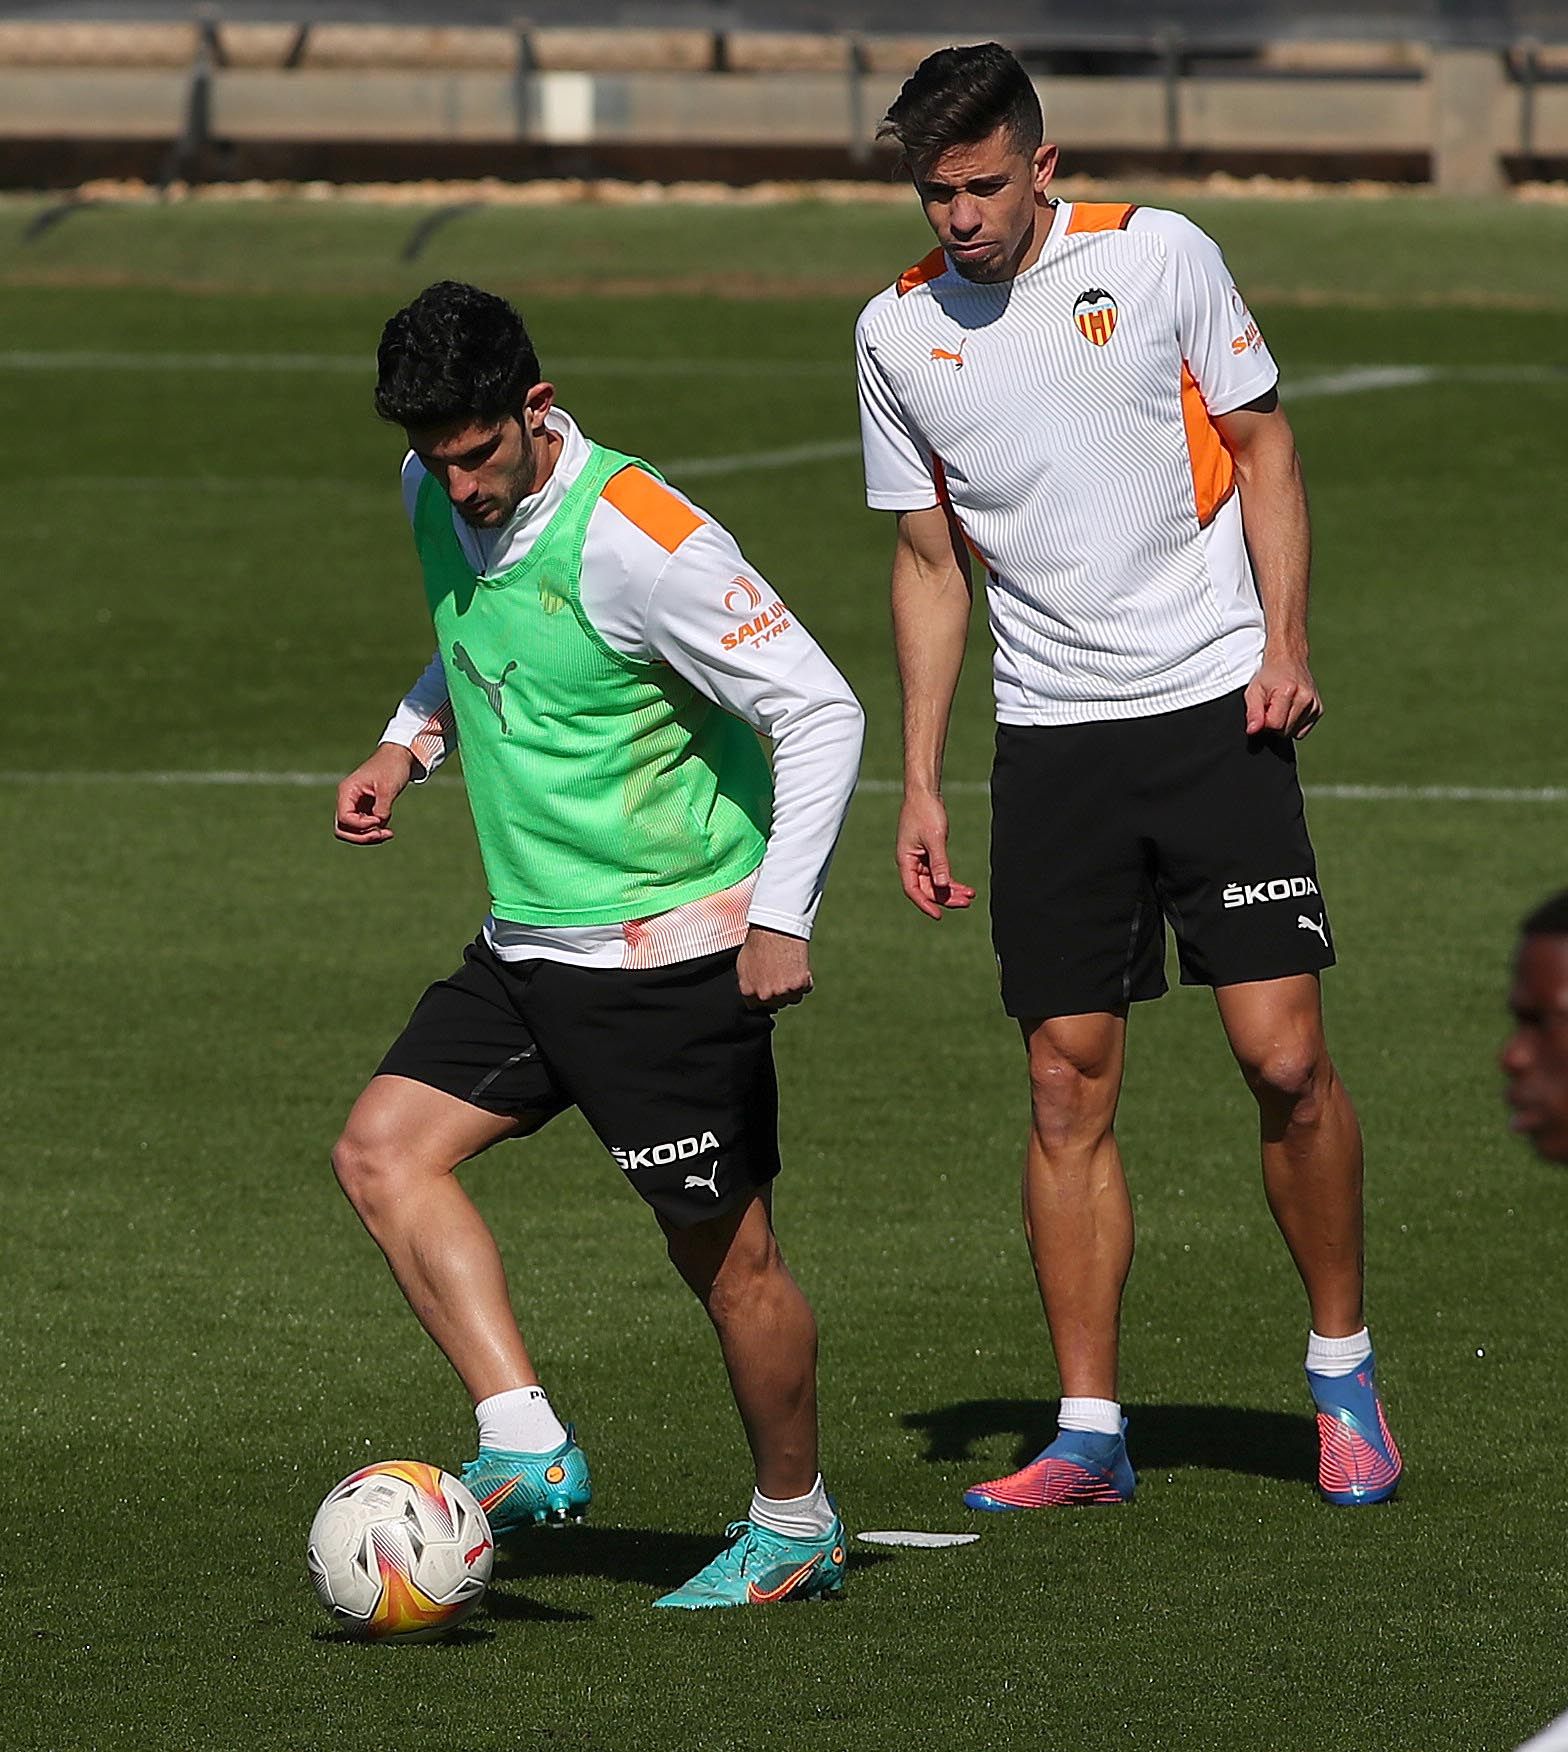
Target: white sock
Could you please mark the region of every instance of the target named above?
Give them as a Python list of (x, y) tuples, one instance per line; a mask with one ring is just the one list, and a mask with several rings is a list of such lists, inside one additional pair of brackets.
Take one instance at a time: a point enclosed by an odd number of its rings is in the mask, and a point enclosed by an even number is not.
[(1122, 1415), (1120, 1402), (1092, 1397), (1063, 1397), (1060, 1402), (1058, 1425), (1061, 1430), (1108, 1435), (1121, 1435)]
[(1310, 1330), (1305, 1366), (1311, 1372), (1333, 1377), (1341, 1377), (1351, 1374), (1371, 1354), (1372, 1348), (1368, 1329), (1364, 1326), (1360, 1331), (1346, 1337), (1326, 1338)]
[(504, 1391), (485, 1399), (475, 1407), (480, 1447), (527, 1453), (552, 1452), (567, 1440), (567, 1432), (554, 1413), (544, 1389), (536, 1385)]
[(823, 1537), (833, 1525), (835, 1514), (819, 1473), (811, 1490), (804, 1495), (793, 1499), (770, 1499), (755, 1489), (748, 1516), (752, 1522), (782, 1536), (803, 1540)]

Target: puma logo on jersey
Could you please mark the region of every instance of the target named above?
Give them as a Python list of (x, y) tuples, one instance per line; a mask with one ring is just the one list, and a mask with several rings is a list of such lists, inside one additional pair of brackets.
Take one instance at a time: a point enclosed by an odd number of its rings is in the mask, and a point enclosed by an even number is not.
[(610, 1151), (618, 1166), (628, 1173), (651, 1167), (659, 1167), (694, 1158), (706, 1152), (717, 1152), (720, 1148), (719, 1142), (712, 1130), (705, 1130), (699, 1137), (691, 1136), (654, 1145), (636, 1148), (611, 1146)]
[(1326, 950), (1328, 946), (1325, 919), (1314, 920), (1303, 914), (1298, 914), (1297, 924), (1299, 928), (1309, 930), (1319, 935)]
[(1073, 307), (1073, 318), (1080, 333), (1094, 345), (1104, 347), (1110, 340), (1117, 326), (1118, 310), (1114, 296), (1104, 289), (1091, 287), (1079, 295)]
[(462, 675), (482, 691), (498, 720), (502, 735), (509, 733), (503, 702), (503, 690), (506, 679), (518, 666), (515, 660), (508, 662), (498, 681), (491, 682), (479, 670), (460, 641), (453, 645), (453, 662)]
[(686, 1174), (683, 1190), (689, 1191), (704, 1187), (711, 1191), (716, 1200), (719, 1195), (717, 1185), (717, 1175), (720, 1168), (717, 1159), (712, 1164), (710, 1176), (706, 1177), (694, 1174)]
[(930, 357), (933, 362), (947, 362), (952, 364), (955, 369), (961, 369), (964, 363), (962, 349), (956, 352), (933, 346), (930, 350)]

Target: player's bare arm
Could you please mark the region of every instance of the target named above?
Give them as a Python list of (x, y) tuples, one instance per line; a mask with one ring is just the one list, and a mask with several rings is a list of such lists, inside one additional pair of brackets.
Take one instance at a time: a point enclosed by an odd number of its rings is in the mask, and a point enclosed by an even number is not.
[(944, 507), (900, 513), (891, 587), (894, 639), (903, 697), (904, 795), (896, 841), (896, 860), (905, 896), (925, 915), (938, 920), (944, 911), (970, 907), (977, 891), (952, 877), (948, 855), (948, 819), (941, 793), (942, 767), (950, 712), (964, 656), (972, 602), (972, 579), (962, 538)]
[(379, 845), (395, 837), (389, 823), (394, 802), (414, 777), (415, 759), (409, 748), (383, 742), (373, 755), (340, 782), (337, 790), (334, 832), (337, 839), (356, 845)]
[(1293, 434), (1274, 390), (1257, 401), (1215, 420), (1234, 461), (1244, 529), (1265, 617), (1265, 646), (1262, 663), (1246, 692), (1248, 735), (1271, 731), (1299, 738), (1306, 736), (1323, 714), (1323, 703), (1310, 673), (1307, 622), (1311, 548), (1306, 491)]

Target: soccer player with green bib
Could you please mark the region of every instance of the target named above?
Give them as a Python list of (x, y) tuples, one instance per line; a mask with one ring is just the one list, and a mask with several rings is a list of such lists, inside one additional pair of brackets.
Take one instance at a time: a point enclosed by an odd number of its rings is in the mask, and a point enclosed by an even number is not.
[[(656, 1604), (694, 1609), (823, 1596), (842, 1588), (845, 1533), (818, 1472), (814, 1316), (782, 1260), (771, 1222), (771, 1183), (779, 1168), (772, 1014), (811, 991), (808, 939), (858, 767), (863, 714), (843, 678), (726, 532), (640, 461), (588, 440), (555, 402), (521, 318), (503, 299), (449, 281), (429, 288), (385, 325), (378, 354), (377, 411), (408, 435), (402, 484), (439, 648), (369, 759), (338, 787), (336, 835), (357, 845), (384, 843), (395, 798), (459, 746), (492, 908), (457, 972), (430, 987), (351, 1112), (332, 1159), (339, 1180), (425, 1329), (451, 1362), (475, 1403), (479, 1453), (462, 1471), (500, 1538), (530, 1525), (582, 1518), (592, 1494), (586, 1456), (545, 1395), (517, 1325), (496, 1240), (454, 1174), (459, 1164), (576, 1106), (659, 1221), (671, 1259), (714, 1323), (757, 1471), (751, 1507), (713, 1563)], [(757, 733), (772, 740), (772, 772)]]

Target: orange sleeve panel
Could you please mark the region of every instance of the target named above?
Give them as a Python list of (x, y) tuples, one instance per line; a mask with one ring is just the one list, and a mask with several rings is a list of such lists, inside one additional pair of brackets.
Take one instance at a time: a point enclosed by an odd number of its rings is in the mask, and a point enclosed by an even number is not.
[(899, 277), (896, 287), (897, 295), (901, 297), (916, 287), (939, 277), (947, 270), (947, 261), (944, 251), (939, 247), (926, 255), (921, 261), (905, 270)]
[(436, 760), (450, 747), (455, 735), (455, 715), (449, 699), (429, 718), (412, 740), (410, 750), (416, 760), (428, 771)]
[(1090, 203), (1078, 202), (1073, 204), (1066, 235), (1124, 230), (1138, 207), (1134, 204), (1118, 203)]
[(1234, 463), (1209, 412), (1198, 385), (1184, 362), (1181, 375), (1181, 403), (1194, 489), (1195, 508), (1200, 528), (1208, 525), (1234, 490)]
[(989, 572), (995, 570), (970, 536), (952, 502), (944, 465), (940, 456), (933, 452), (931, 457), (933, 481), (940, 505), (948, 515), (960, 533), (970, 554)]
[(641, 467), (629, 466), (612, 476), (603, 489), (601, 497), (668, 552), (673, 553), (694, 531), (703, 526), (703, 519), (666, 487)]

